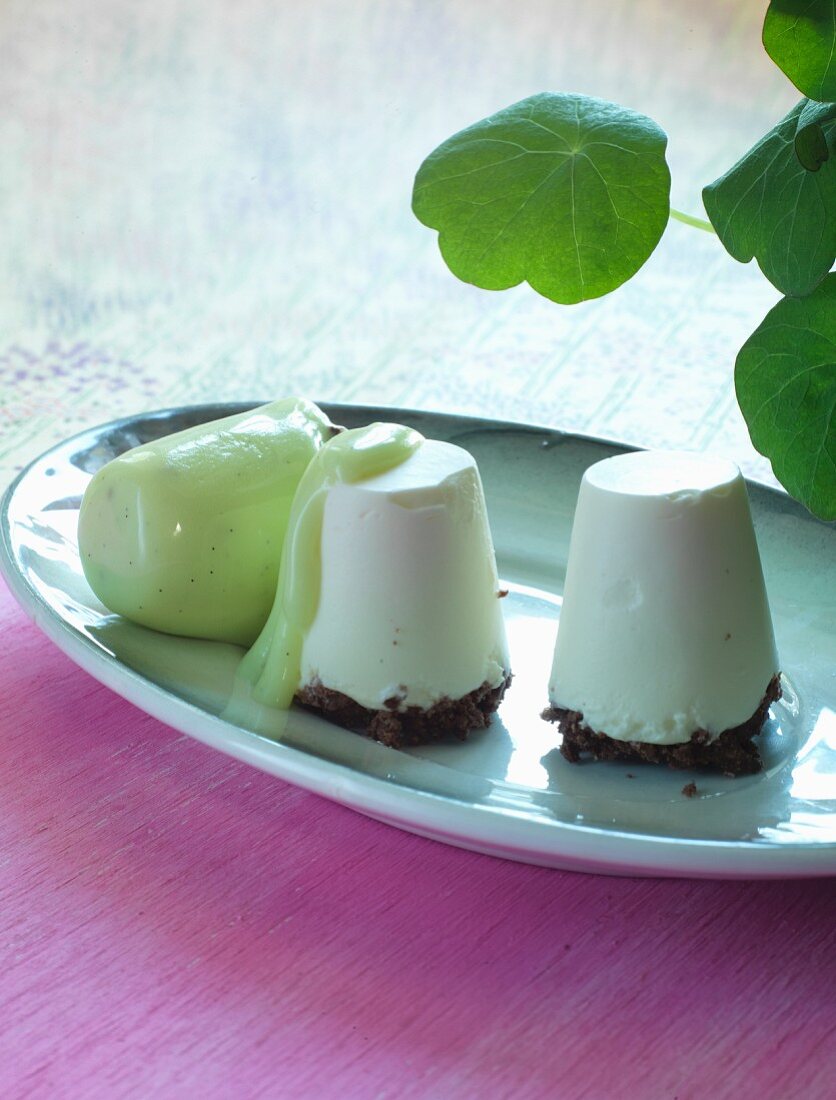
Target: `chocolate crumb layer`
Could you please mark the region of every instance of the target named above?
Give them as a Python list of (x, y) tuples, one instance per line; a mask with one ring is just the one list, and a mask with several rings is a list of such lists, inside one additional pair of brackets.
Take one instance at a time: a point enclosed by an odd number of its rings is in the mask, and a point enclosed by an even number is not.
[(769, 683), (763, 698), (753, 715), (744, 723), (724, 731), (712, 741), (706, 730), (696, 730), (687, 743), (665, 745), (634, 741), (621, 741), (593, 731), (583, 724), (583, 716), (580, 712), (551, 707), (542, 712), (545, 719), (558, 722), (563, 738), (560, 752), (569, 762), (577, 763), (586, 754), (597, 760), (640, 761), (663, 764), (676, 768), (709, 768), (730, 776), (738, 776), (756, 773), (762, 769), (761, 756), (752, 739), (760, 732), (770, 706), (781, 697), (780, 678), (777, 673)]
[(385, 709), (375, 710), (365, 708), (344, 694), (326, 687), (318, 679), (303, 687), (296, 695), (296, 701), (307, 709), (315, 711), (330, 721), (347, 728), (363, 732), (369, 737), (389, 746), (398, 748), (428, 743), (452, 736), (465, 741), (469, 730), (487, 728), (491, 716), (497, 709), (511, 680), (511, 674), (506, 674), (505, 680), (497, 686), (491, 686), (486, 682), (463, 698), (455, 700), (445, 697), (426, 710), (413, 706), (400, 710), (402, 696), (395, 696), (385, 701)]

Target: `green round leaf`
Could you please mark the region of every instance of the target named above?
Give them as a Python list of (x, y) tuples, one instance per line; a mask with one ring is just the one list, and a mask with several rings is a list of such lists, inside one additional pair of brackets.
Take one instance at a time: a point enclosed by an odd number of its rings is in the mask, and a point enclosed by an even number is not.
[(830, 150), (828, 144), (828, 133), (827, 124), (836, 120), (836, 104), (821, 104), (808, 101), (799, 115), (794, 142), (795, 151), (799, 161), (806, 170), (816, 172), (830, 159)]
[(580, 95), (543, 93), (526, 99), (458, 133), (439, 146), (422, 164), (414, 181), (413, 210), (422, 223), (439, 231), (439, 246), (446, 263), (458, 278), (486, 289), (506, 289), (525, 281), (547, 298), (565, 305), (605, 295), (629, 279), (650, 256), (664, 231), (669, 215), (670, 174), (665, 159), (666, 135), (651, 119), (614, 104)]
[(821, 519), (836, 520), (836, 273), (829, 275), (807, 299), (784, 298), (770, 312), (738, 353), (735, 370), (735, 383), (738, 400), (755, 447), (771, 461), (775, 474), (788, 491)]
[(804, 95), (816, 101), (836, 101), (836, 6), (832, 0), (771, 0), (765, 19), (763, 30), (763, 44), (770, 57)]
[(764, 275), (784, 294), (799, 296), (809, 294), (830, 270), (836, 257), (836, 158), (826, 155), (812, 171), (800, 159), (796, 144), (797, 135), (802, 134), (802, 151), (814, 155), (815, 149), (809, 141), (810, 127), (820, 128), (824, 142), (835, 140), (836, 126), (827, 109), (803, 99), (723, 176), (703, 190), (703, 202), (710, 219), (725, 248), (739, 262), (748, 262), (755, 256)]

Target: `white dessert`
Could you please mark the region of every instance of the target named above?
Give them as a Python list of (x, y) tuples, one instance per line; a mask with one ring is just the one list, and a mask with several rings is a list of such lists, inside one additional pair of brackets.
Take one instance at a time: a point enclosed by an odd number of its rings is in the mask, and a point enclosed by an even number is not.
[(724, 731), (741, 725), (755, 714), (778, 667), (773, 631), (745, 484), (736, 465), (726, 460), (688, 453), (656, 451), (620, 455), (592, 465), (583, 477), (572, 533), (563, 602), (549, 691), (552, 707), (583, 713), (583, 725), (617, 740), (670, 745), (686, 743), (697, 730), (706, 731), (711, 741)]
[(504, 682), (509, 664), (494, 554), (480, 478), (474, 459), (460, 447), (427, 439), (401, 465), (364, 481), (335, 484), (328, 492), (322, 521), (320, 598), (317, 613), (303, 641), (301, 653), (301, 685), (318, 681), (371, 710), (383, 709), (389, 700), (398, 699), (398, 710), (410, 707), (429, 708), (443, 698), (457, 700), (485, 684), (494, 687)]
[(459, 447), (426, 439), (404, 425), (378, 423), (338, 434), (313, 458), (294, 496), (273, 608), (261, 634), (239, 665), (239, 677), (250, 684), (256, 702), (286, 710), (294, 699), (392, 746), (415, 743), (486, 726), (508, 683), (509, 665), (495, 561), (480, 477), (474, 459)]

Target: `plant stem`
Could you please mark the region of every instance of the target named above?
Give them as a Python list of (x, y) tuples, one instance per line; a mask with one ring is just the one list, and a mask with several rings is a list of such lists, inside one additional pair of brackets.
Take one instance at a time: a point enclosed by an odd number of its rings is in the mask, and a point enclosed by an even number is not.
[(715, 233), (713, 226), (707, 221), (679, 211), (671, 207), (670, 212), (670, 217), (683, 223), (713, 234)]

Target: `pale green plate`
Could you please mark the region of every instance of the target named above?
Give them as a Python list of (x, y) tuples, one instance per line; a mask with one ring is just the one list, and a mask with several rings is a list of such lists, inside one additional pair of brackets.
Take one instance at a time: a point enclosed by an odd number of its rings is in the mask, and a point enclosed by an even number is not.
[[(241, 760), (388, 823), (435, 839), (499, 856), (557, 867), (611, 873), (722, 877), (812, 876), (836, 873), (836, 533), (778, 491), (749, 484), (784, 676), (784, 693), (761, 738), (765, 772), (739, 779), (612, 764), (569, 765), (559, 756), (556, 728), (540, 720), (559, 612), (571, 522), (581, 474), (589, 464), (627, 448), (535, 427), (401, 410), (325, 405), (334, 420), (353, 427), (377, 419), (403, 421), (431, 437), (449, 440), (469, 449), (480, 463), (501, 575), (512, 593), (504, 600), (515, 680), (492, 727), (468, 740), (404, 752), (388, 749), (306, 714), (293, 712), (285, 723), (279, 714), (229, 696), (240, 651), (233, 646), (168, 637), (111, 616), (87, 587), (78, 560), (76, 533), (79, 500), (92, 473), (113, 456), (150, 439), (251, 406), (237, 403), (169, 410), (107, 424), (66, 441), (31, 464), (6, 492), (0, 512), (0, 566), (19, 602), (59, 647), (99, 680), (161, 720)], [(685, 799), (681, 787), (693, 778), (699, 795)]]

